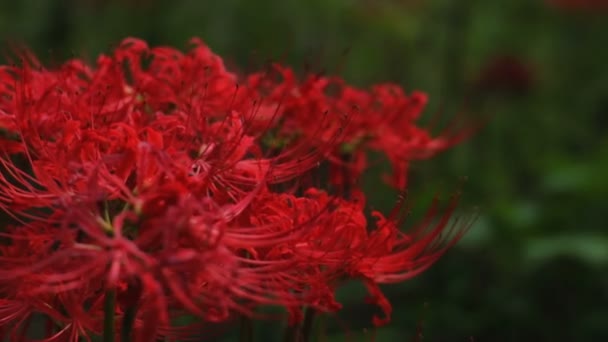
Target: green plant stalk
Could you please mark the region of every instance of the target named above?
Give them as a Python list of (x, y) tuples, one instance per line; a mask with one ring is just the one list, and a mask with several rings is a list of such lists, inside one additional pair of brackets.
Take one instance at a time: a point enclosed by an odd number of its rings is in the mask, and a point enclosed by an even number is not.
[[(240, 320), (240, 332), (239, 341), (242, 342), (252, 342), (253, 340), (253, 323), (251, 318), (246, 316), (247, 315), (241, 315)], [(250, 258), (249, 252), (245, 251), (243, 253), (243, 257), (246, 258)]]
[(309, 342), (310, 340), (311, 335), (316, 315), (316, 310), (312, 308), (308, 307), (305, 310), (305, 314), (304, 319), (301, 330), (302, 337), (302, 341), (305, 342)]
[(111, 289), (106, 291), (104, 303), (104, 319), (103, 342), (114, 342), (115, 338), (115, 317), (116, 295), (116, 289)]
[(318, 342), (324, 342), (326, 339), (326, 337), (327, 315), (323, 314), (317, 314), (317, 317), (315, 326), (314, 331), (315, 341)]
[(134, 305), (127, 308), (124, 315), (122, 322), (121, 335), (121, 341), (131, 341), (131, 334), (135, 320), (137, 311), (137, 307), (138, 306)]
[(249, 317), (242, 315), (240, 318), (240, 334), (239, 341), (242, 342), (252, 342), (253, 340), (253, 323), (251, 319)]
[(300, 341), (299, 336), (300, 338), (300, 326), (301, 325), (297, 324), (294, 326), (287, 326), (284, 336), (283, 341), (286, 342), (298, 342)]

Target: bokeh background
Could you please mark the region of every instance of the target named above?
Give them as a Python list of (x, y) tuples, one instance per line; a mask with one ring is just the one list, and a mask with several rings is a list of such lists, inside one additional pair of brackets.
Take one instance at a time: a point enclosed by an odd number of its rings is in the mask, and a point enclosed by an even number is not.
[[(420, 89), (431, 95), (426, 117), (440, 115), (445, 123), (458, 115), (474, 122), (487, 119), (487, 124), (471, 139), (432, 160), (416, 162), (411, 169), (410, 190), (414, 217), (428, 206), (433, 195), (463, 190), (462, 212), (479, 207), (480, 217), (470, 233), (427, 273), (402, 285), (385, 287), (395, 307), (392, 325), (373, 331), (369, 317), (375, 312), (361, 300), (365, 290), (357, 284), (346, 287), (340, 296), (346, 308), (339, 316), (328, 317), (327, 341), (368, 340), (374, 335), (378, 341), (608, 341), (608, 236), (605, 217), (608, 213), (608, 12), (603, 1), (595, 1), (597, 7), (562, 6), (543, 0), (223, 0), (219, 1), (137, 0), (74, 0), (70, 1), (2, 0), (0, 4), (0, 48), (4, 53), (15, 43), (28, 46), (50, 65), (75, 55), (93, 60), (98, 53), (108, 51), (124, 37), (135, 36), (157, 44), (186, 48), (189, 37), (198, 36), (242, 71), (261, 65), (266, 59), (278, 59), (302, 70), (307, 65), (339, 74), (353, 84), (363, 86), (386, 81), (401, 83), (408, 91)], [(372, 205), (385, 209), (394, 203), (395, 193), (375, 181), (387, 166), (381, 165), (373, 169), (366, 183)], [(258, 340), (280, 341), (276, 325), (256, 326)]]

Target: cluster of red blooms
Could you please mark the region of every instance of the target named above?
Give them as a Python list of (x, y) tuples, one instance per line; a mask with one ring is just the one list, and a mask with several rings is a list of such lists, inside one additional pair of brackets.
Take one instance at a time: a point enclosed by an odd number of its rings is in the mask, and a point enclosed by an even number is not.
[[(21, 341), (34, 315), (43, 315), (48, 321), (45, 341), (73, 341), (103, 332), (109, 309), (118, 322), (129, 313), (134, 315), (133, 330), (137, 340), (152, 341), (161, 335), (173, 340), (197, 330), (200, 326), (175, 326), (175, 318), (194, 314), (203, 322), (224, 322), (236, 316), (262, 317), (256, 307), (267, 305), (285, 307), (293, 323), (301, 319), (303, 306), (328, 313), (341, 308), (335, 297), (336, 287), (346, 279), (360, 279), (367, 285), (371, 302), (381, 306), (386, 316), (373, 318), (378, 325), (390, 320), (391, 306), (377, 285), (403, 281), (427, 269), (471, 224), (451, 219), (455, 201), (440, 216), (435, 205), (425, 219), (407, 233), (401, 232), (403, 201), (387, 216), (375, 211), (367, 218), (364, 197), (355, 182), (366, 167), (365, 153), (371, 149), (387, 154), (395, 170), (390, 182), (400, 188), (406, 185), (405, 172), (410, 159), (427, 157), (456, 143), (463, 135), (450, 133), (436, 138), (414, 124), (426, 103), (426, 96), (418, 92), (407, 96), (395, 85), (379, 85), (367, 90), (353, 88), (336, 78), (311, 75), (299, 81), (291, 70), (277, 65), (242, 78), (226, 70), (221, 59), (196, 38), (188, 54), (166, 47), (149, 47), (141, 40), (126, 38), (111, 56), (101, 55), (93, 69), (80, 60), (71, 60), (53, 70), (45, 69), (26, 51), (18, 66), (0, 66), (0, 209), (11, 218), (0, 229), (0, 335)], [(317, 186), (321, 178), (310, 176), (315, 172), (328, 174), (325, 190)]]

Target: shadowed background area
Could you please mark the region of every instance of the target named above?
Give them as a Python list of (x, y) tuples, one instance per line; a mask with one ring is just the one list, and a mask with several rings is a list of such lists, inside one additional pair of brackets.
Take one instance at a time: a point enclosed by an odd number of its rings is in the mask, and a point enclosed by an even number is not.
[[(425, 274), (404, 284), (385, 287), (395, 307), (392, 324), (374, 332), (378, 341), (416, 340), (425, 341), (608, 341), (608, 234), (605, 229), (608, 188), (608, 139), (606, 132), (608, 108), (608, 46), (599, 42), (608, 35), (608, 12), (605, 5), (574, 6), (583, 1), (502, 0), (498, 1), (464, 0), (258, 0), (190, 1), (140, 0), (0, 1), (0, 48), (7, 53), (14, 44), (27, 45), (50, 66), (76, 55), (91, 60), (128, 36), (143, 38), (151, 45), (171, 45), (186, 49), (188, 38), (199, 36), (231, 65), (245, 71), (262, 66), (266, 59), (278, 59), (298, 68), (341, 74), (347, 81), (360, 86), (387, 81), (401, 83), (408, 92), (416, 89), (428, 92), (431, 101), (426, 118), (438, 113), (445, 124), (458, 115), (474, 122), (490, 118), (484, 128), (471, 139), (432, 160), (416, 162), (411, 169), (410, 198), (414, 217), (422, 212), (436, 194), (447, 195), (459, 189), (463, 191), (462, 211), (478, 206), (481, 216), (468, 236)], [(348, 335), (358, 341), (372, 336), (371, 319), (374, 310), (360, 301), (364, 288), (355, 284), (340, 292), (345, 309), (338, 317), (328, 317), (328, 341), (341, 341)], [(375, 183), (387, 165), (375, 166), (365, 184), (372, 206), (385, 209), (395, 203), (396, 193)], [(255, 329), (258, 340), (279, 341), (276, 326), (264, 323)]]

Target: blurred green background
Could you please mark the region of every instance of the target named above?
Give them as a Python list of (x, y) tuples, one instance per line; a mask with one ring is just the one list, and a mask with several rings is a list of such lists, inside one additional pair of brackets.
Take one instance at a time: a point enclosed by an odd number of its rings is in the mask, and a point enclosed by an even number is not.
[[(267, 58), (280, 59), (300, 69), (307, 63), (340, 75), (359, 86), (386, 81), (400, 82), (407, 91), (421, 89), (431, 96), (427, 117), (440, 112), (445, 122), (459, 114), (473, 121), (490, 118), (487, 124), (474, 138), (431, 160), (415, 162), (411, 171), (411, 196), (415, 212), (422, 212), (434, 194), (463, 189), (463, 212), (478, 206), (482, 215), (468, 236), (425, 274), (404, 284), (385, 287), (395, 307), (392, 324), (374, 332), (377, 341), (608, 341), (608, 235), (605, 224), (608, 211), (608, 120), (608, 13), (599, 11), (577, 11), (554, 8), (542, 0), (305, 0), (235, 0), (201, 1), (129, 0), (15, 1), (1, 0), (0, 5), (0, 37), (3, 53), (11, 43), (22, 43), (32, 48), (46, 63), (55, 64), (73, 55), (93, 58), (129, 36), (142, 37), (152, 45), (161, 44), (185, 48), (190, 37), (199, 36), (219, 54), (244, 70), (258, 66)], [(374, 310), (362, 303), (363, 288), (354, 284), (340, 293), (346, 309), (336, 317), (328, 317), (328, 341), (368, 340), (374, 333), (369, 319)], [(372, 204), (383, 209), (394, 203), (395, 192), (368, 184)], [(260, 340), (278, 340), (277, 328), (265, 323), (256, 329)], [(386, 166), (371, 170), (376, 177)]]

